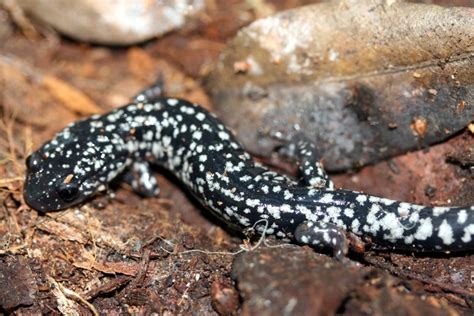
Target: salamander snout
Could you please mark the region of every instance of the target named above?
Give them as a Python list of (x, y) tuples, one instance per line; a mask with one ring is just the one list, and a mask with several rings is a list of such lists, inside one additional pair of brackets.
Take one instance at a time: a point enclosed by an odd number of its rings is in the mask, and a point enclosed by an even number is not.
[(38, 175), (34, 173), (28, 172), (26, 178), (24, 186), (24, 201), (31, 207), (42, 212), (54, 211), (67, 208), (73, 204), (76, 204), (79, 197), (79, 191), (77, 187), (73, 185), (57, 185), (51, 182), (51, 185), (42, 183), (42, 178), (38, 177)]

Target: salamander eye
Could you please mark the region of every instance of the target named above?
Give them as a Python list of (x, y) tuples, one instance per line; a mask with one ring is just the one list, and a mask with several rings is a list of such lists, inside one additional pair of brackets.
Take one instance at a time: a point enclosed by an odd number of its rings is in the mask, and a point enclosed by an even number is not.
[(67, 184), (60, 187), (58, 191), (60, 198), (67, 202), (70, 202), (74, 200), (78, 195), (79, 191), (77, 187), (75, 185), (71, 184)]

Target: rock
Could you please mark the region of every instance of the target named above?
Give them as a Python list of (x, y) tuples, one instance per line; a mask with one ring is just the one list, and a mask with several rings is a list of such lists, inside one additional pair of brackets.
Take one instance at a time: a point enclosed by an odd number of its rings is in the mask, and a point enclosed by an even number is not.
[(35, 280), (31, 270), (28, 265), (27, 261), (24, 258), (9, 256), (0, 258), (0, 310), (10, 311), (18, 306), (28, 306), (34, 304), (35, 293), (37, 292)]
[(124, 0), (78, 0), (74, 1), (64, 0), (17, 0), (21, 7), (32, 15), (50, 25), (60, 32), (71, 37), (82, 41), (112, 45), (127, 45), (142, 42), (183, 26), (189, 16), (196, 14), (205, 7), (205, 2), (201, 0), (174, 0), (158, 1), (136, 0), (132, 1)]
[(210, 91), (218, 113), (225, 123), (235, 130), (239, 139), (247, 149), (258, 155), (269, 156), (275, 148), (282, 145), (281, 138), (288, 139), (301, 135), (317, 144), (327, 169), (335, 171), (357, 167), (441, 141), (467, 126), (474, 114), (474, 8), (444, 8), (439, 6), (380, 0), (344, 0), (312, 5), (282, 12), (264, 19), (258, 20), (240, 31), (223, 51), (215, 68), (207, 80), (207, 87)]
[(232, 269), (232, 276), (236, 281), (243, 301), (242, 310), (242, 315), (308, 315), (309, 310), (314, 315), (334, 315), (350, 292), (362, 283), (362, 276), (347, 266), (328, 257), (313, 253), (312, 249), (294, 246), (290, 248), (259, 249), (255, 251), (242, 253), (235, 258)]
[[(401, 281), (391, 276), (387, 272), (371, 267), (363, 267), (353, 262), (342, 263), (323, 255), (315, 254), (311, 248), (294, 246), (281, 248), (261, 248), (248, 252), (241, 253), (235, 258), (232, 269), (232, 276), (236, 281), (242, 300), (241, 315), (333, 315), (337, 314), (360, 315), (446, 315), (457, 312), (445, 304), (441, 304), (432, 297), (428, 300), (420, 298), (406, 291), (401, 291), (398, 285), (402, 282), (408, 288), (415, 283), (408, 280)], [(417, 294), (426, 298), (427, 294)]]

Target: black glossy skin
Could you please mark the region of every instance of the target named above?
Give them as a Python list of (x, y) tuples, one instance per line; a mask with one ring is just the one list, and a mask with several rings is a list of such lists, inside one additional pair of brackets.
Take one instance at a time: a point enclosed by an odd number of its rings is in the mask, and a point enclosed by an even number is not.
[[(253, 226), (257, 221), (265, 220), (267, 233), (317, 247), (332, 247), (339, 258), (344, 255), (348, 246), (344, 236), (347, 231), (368, 238), (380, 246), (419, 251), (474, 250), (474, 207), (425, 207), (366, 195), (361, 193), (335, 189), (318, 162), (314, 147), (304, 141), (286, 146), (286, 154), (300, 161), (301, 181), (296, 181), (271, 171), (254, 161), (250, 155), (242, 149), (233, 136), (215, 117), (197, 105), (173, 98), (156, 98), (149, 102), (145, 96), (138, 96), (136, 102), (100, 116), (93, 116), (70, 125), (32, 154), (27, 163), (28, 168), (24, 193), (26, 203), (40, 211), (51, 211), (64, 209), (82, 202), (99, 191), (104, 190), (112, 179), (121, 173), (137, 192), (149, 196), (156, 195), (159, 191), (156, 182), (149, 169), (149, 163), (157, 164), (173, 172), (205, 206), (229, 223), (244, 228)], [(257, 231), (262, 232), (266, 227), (264, 222), (256, 226)]]

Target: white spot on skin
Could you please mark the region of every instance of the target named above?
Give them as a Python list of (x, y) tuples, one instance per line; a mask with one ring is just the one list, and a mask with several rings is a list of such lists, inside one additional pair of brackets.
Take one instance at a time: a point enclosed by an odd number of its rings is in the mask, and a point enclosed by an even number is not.
[(223, 140), (228, 140), (230, 138), (229, 134), (223, 131), (222, 131), (218, 132), (219, 139), (220, 137)]
[(383, 229), (388, 231), (389, 233), (384, 235), (384, 238), (388, 240), (394, 240), (402, 238), (403, 236), (404, 229), (403, 228), (400, 224), (395, 214), (393, 213), (388, 213), (380, 220), (380, 224)]
[(178, 100), (173, 98), (169, 98), (167, 101), (167, 104), (171, 106), (174, 106), (178, 104), (179, 102)]
[(419, 213), (417, 212), (415, 212), (411, 214), (409, 218), (409, 222), (413, 223), (417, 223), (419, 220)]
[(333, 194), (325, 194), (319, 201), (322, 203), (327, 203), (329, 204), (333, 202)]
[(467, 243), (471, 242), (472, 238), (472, 235), (474, 235), (474, 224), (471, 224), (464, 228), (464, 234), (462, 238), (461, 236), (461, 240), (465, 243)]
[(254, 207), (260, 204), (260, 200), (256, 199), (247, 199), (246, 201), (246, 205), (248, 205), (250, 207)]
[(306, 207), (302, 205), (297, 205), (296, 208), (296, 210), (300, 213), (304, 214), (308, 220), (316, 222), (318, 219), (317, 215), (309, 209)]
[(449, 207), (433, 207), (433, 216), (439, 216), (448, 211), (449, 211)]
[(328, 233), (329, 232), (323, 231), (323, 238), (326, 244), (329, 244), (330, 240), (330, 237)]
[(239, 216), (238, 219), (241, 225), (246, 226), (250, 226), (250, 222), (248, 218), (241, 216)]
[(267, 209), (271, 216), (276, 219), (280, 219), (281, 218), (280, 213), (280, 208), (276, 206), (268, 206)]
[(352, 218), (354, 215), (354, 210), (350, 208), (346, 208), (344, 211), (344, 215), (349, 218)]
[(291, 206), (287, 204), (283, 204), (282, 206), (281, 204), (280, 210), (281, 212), (286, 213), (291, 213), (293, 212)]
[(289, 199), (293, 198), (293, 194), (288, 190), (285, 190), (284, 193), (284, 198), (285, 200), (289, 200)]
[(411, 210), (411, 204), (402, 202), (403, 203), (400, 203), (397, 210), (399, 215), (403, 218), (409, 215)]
[(351, 228), (352, 232), (356, 234), (360, 233), (359, 229), (360, 227), (360, 223), (358, 219), (354, 219), (356, 220), (353, 220), (351, 224)]
[(239, 178), (239, 180), (243, 182), (246, 182), (252, 179), (250, 176), (246, 175)]
[(457, 223), (462, 225), (463, 224), (466, 222), (467, 218), (467, 214), (466, 210), (461, 210), (458, 214), (458, 216)]
[(327, 208), (326, 211), (328, 215), (332, 220), (331, 221), (342, 227), (344, 227), (345, 226), (341, 220), (339, 218), (341, 213), (341, 209), (339, 207), (333, 206), (331, 206)]
[(202, 136), (202, 132), (200, 131), (195, 131), (192, 136), (194, 138), (200, 140)]
[(404, 243), (408, 245), (412, 244), (414, 240), (414, 235), (408, 235), (410, 236), (406, 236), (404, 239)]
[[(154, 136), (153, 132), (151, 130), (147, 132), (143, 137), (143, 139), (147, 141), (151, 141), (153, 140), (153, 136)], [(177, 131), (176, 129), (175, 131)]]
[(103, 160), (95, 160), (94, 163), (94, 168), (96, 171), (100, 169), (105, 163)]
[(376, 234), (380, 227), (380, 223), (378, 217), (376, 217), (380, 214), (378, 214), (381, 210), (380, 206), (376, 204), (372, 204), (371, 208), (367, 216), (366, 221), (370, 226), (365, 225), (363, 230), (369, 231), (373, 234)]
[(380, 206), (377, 204), (372, 204), (370, 212), (374, 214), (374, 215), (378, 213), (376, 212), (380, 212), (382, 210)]
[(449, 245), (453, 243), (454, 241), (453, 236), (453, 232), (452, 228), (449, 224), (445, 218), (439, 228), (438, 235), (438, 237), (440, 237), (445, 245)]
[(203, 121), (205, 118), (205, 114), (200, 112), (201, 113), (197, 113), (196, 116), (196, 118), (201, 121)]
[(165, 136), (162, 138), (162, 142), (164, 147), (168, 147), (171, 143), (171, 137), (167, 136)]
[(391, 205), (396, 202), (396, 201), (384, 198), (374, 196), (370, 196), (369, 199), (370, 202), (373, 202), (386, 205)]
[(325, 186), (326, 182), (324, 179), (314, 177), (309, 180), (309, 185), (312, 187), (321, 188)]
[(425, 240), (433, 235), (433, 227), (431, 218), (423, 218), (425, 219), (420, 219), (420, 223), (418, 228), (416, 232), (413, 236), (415, 239), (420, 240)]
[(367, 200), (367, 196), (363, 195), (359, 195), (356, 197), (356, 201), (360, 203), (362, 206)]

